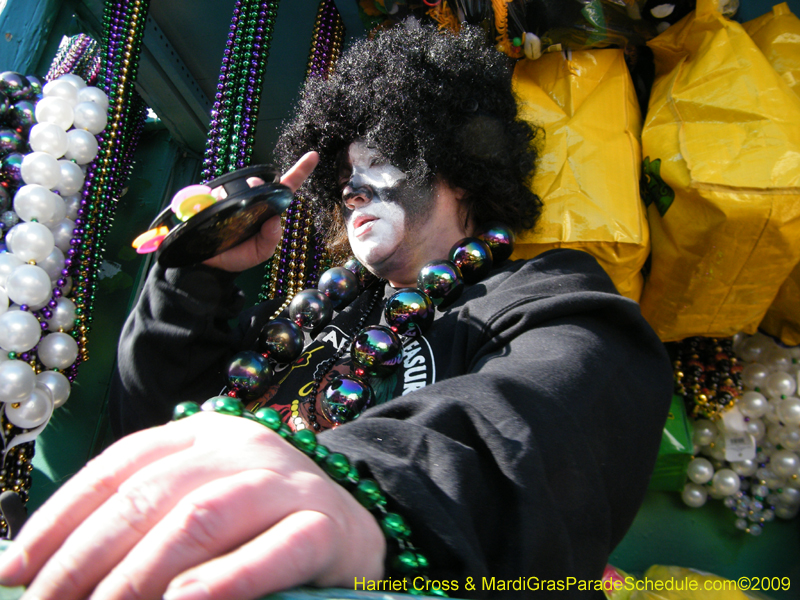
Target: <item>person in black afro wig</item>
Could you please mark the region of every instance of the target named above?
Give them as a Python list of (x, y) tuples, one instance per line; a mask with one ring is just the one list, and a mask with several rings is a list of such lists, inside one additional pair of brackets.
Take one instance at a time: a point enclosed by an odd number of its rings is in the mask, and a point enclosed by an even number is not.
[(462, 204), (476, 228), (489, 221), (502, 221), (517, 232), (534, 227), (541, 211), (541, 201), (529, 188), (535, 165), (537, 129), (517, 118), (517, 104), (511, 89), (511, 65), (503, 54), (485, 45), (485, 34), (478, 28), (464, 27), (458, 36), (408, 19), (401, 25), (378, 34), (373, 40), (361, 40), (343, 54), (330, 78), (309, 80), (304, 88), (294, 119), (286, 124), (277, 144), (276, 157), (284, 171), (309, 150), (319, 151), (321, 162), (299, 192), (320, 207), (318, 226), (325, 232), (334, 257), (341, 258), (349, 252), (341, 208), (341, 188), (337, 179), (337, 160), (354, 140), (363, 140), (386, 160), (406, 173), (410, 184), (431, 188), (437, 177), (452, 188), (463, 190)]

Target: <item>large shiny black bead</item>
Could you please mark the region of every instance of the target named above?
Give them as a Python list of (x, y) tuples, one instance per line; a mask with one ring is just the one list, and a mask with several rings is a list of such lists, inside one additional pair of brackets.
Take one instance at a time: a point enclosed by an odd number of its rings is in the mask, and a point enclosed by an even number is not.
[(12, 199), (6, 188), (0, 185), (0, 212), (3, 212), (9, 209), (12, 205)]
[(9, 115), (8, 120), (11, 126), (15, 129), (22, 135), (28, 137), (31, 127), (36, 123), (35, 112), (35, 108), (32, 102), (25, 100), (21, 100), (12, 105), (9, 111)]
[(262, 327), (258, 340), (258, 349), (263, 354), (267, 354), (269, 358), (280, 364), (286, 364), (291, 363), (298, 359), (302, 353), (305, 341), (302, 329), (295, 323), (288, 319), (280, 317), (270, 321)]
[(0, 157), (7, 156), (5, 155), (23, 150), (23, 140), (20, 134), (16, 130), (8, 128), (2, 128), (0, 131)]
[(8, 96), (12, 101), (25, 98), (31, 93), (31, 87), (30, 83), (26, 77), (18, 73), (11, 71), (0, 72), (0, 90)]
[(373, 392), (368, 383), (356, 377), (343, 376), (333, 379), (325, 390), (325, 394), (321, 404), (323, 415), (334, 424), (342, 424), (354, 419), (373, 402)]
[(289, 306), (290, 319), (303, 329), (310, 330), (323, 327), (329, 323), (332, 317), (333, 311), (332, 305), (330, 301), (323, 293), (316, 289), (307, 289), (296, 294)]
[(387, 300), (384, 310), (386, 320), (392, 330), (399, 334), (414, 337), (425, 333), (434, 320), (435, 310), (433, 303), (426, 293), (416, 288), (405, 288), (398, 291)]
[(9, 187), (15, 191), (19, 186), (23, 185), (21, 173), (21, 165), (23, 158), (21, 153), (16, 152), (6, 155), (0, 162), (0, 177)]
[(353, 256), (345, 262), (344, 267), (356, 275), (361, 289), (365, 288), (377, 278)]
[(438, 309), (444, 309), (453, 303), (463, 292), (464, 284), (463, 277), (459, 268), (451, 260), (434, 260), (423, 266), (418, 275), (417, 283), (420, 290), (424, 291)]
[(334, 310), (340, 310), (346, 306), (357, 297), (359, 290), (359, 284), (357, 275), (344, 267), (334, 267), (324, 272), (319, 280), (318, 289), (330, 300)]
[(365, 375), (384, 377), (392, 373), (402, 362), (403, 358), (402, 343), (398, 335), (389, 328), (381, 325), (373, 325), (363, 328), (354, 338), (351, 347), (351, 357), (357, 368), (363, 371)]
[(30, 90), (28, 94), (25, 99), (30, 100), (35, 103), (42, 98), (43, 90), (43, 83), (37, 76), (33, 75), (27, 75), (25, 76), (28, 81), (30, 86)]
[(465, 282), (468, 284), (476, 283), (488, 275), (492, 267), (492, 254), (488, 245), (484, 242), (476, 238), (464, 238), (458, 242), (451, 248), (449, 258), (453, 262), (458, 266), (463, 276)]
[(11, 106), (11, 102), (4, 92), (0, 92), (0, 121), (5, 121), (7, 113), (9, 112)]
[(229, 364), (226, 373), (229, 386), (238, 392), (241, 398), (247, 400), (259, 398), (265, 393), (272, 380), (272, 369), (267, 358), (254, 351), (242, 351), (233, 356)]
[(498, 264), (510, 257), (513, 252), (515, 241), (515, 233), (506, 225), (499, 222), (491, 222), (486, 224), (481, 228), (481, 232), (477, 234), (477, 238), (482, 240), (491, 248), (493, 263)]

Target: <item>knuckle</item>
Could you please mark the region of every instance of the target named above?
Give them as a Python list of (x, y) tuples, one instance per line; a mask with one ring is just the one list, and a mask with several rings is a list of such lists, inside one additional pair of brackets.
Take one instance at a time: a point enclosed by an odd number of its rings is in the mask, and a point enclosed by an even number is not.
[(73, 597), (83, 593), (92, 586), (93, 582), (89, 581), (84, 570), (80, 569), (73, 559), (63, 553), (59, 552), (51, 558), (43, 572), (46, 576), (46, 580), (48, 584), (58, 588), (59, 592), (66, 597)]
[(96, 595), (99, 597), (107, 597), (122, 598), (126, 600), (145, 600), (149, 596), (133, 579), (130, 573), (115, 570), (110, 574), (96, 590), (92, 598)]
[(181, 508), (182, 512), (177, 529), (179, 535), (187, 546), (196, 546), (209, 553), (215, 553), (215, 546), (224, 529), (227, 515), (214, 502), (194, 502), (186, 501)]
[(119, 516), (128, 526), (141, 535), (145, 534), (150, 528), (155, 514), (159, 509), (147, 490), (145, 483), (119, 490), (115, 496), (116, 508)]

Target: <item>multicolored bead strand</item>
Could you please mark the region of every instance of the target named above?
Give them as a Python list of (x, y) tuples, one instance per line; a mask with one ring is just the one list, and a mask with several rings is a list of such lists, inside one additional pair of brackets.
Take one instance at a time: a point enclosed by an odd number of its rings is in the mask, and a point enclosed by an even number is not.
[[(295, 294), (309, 285), (316, 285), (321, 271), (329, 266), (323, 241), (313, 229), (313, 211), (308, 202), (298, 198), (284, 215), (282, 221), (284, 233), (273, 258), (265, 265), (265, 278), (259, 298), (263, 300), (284, 296), (286, 301), (276, 314), (284, 310)], [(319, 77), (327, 78), (331, 74), (340, 55), (345, 35), (344, 23), (338, 10), (332, 0), (322, 0), (317, 11), (309, 56), (306, 78)], [(312, 258), (308, 260), (309, 252)]]
[(278, 5), (278, 1), (237, 0), (234, 9), (222, 62), (209, 129), (202, 174), (205, 182), (231, 171), (248, 166), (251, 160), (264, 73), (265, 73)]
[(132, 142), (136, 141), (146, 115), (144, 104), (133, 87), (138, 69), (138, 61), (150, 0), (135, 0), (131, 2), (106, 2), (104, 9), (104, 44), (106, 56), (105, 68), (101, 75), (101, 85), (109, 99), (108, 126), (98, 137), (99, 149), (97, 157), (88, 168), (81, 206), (75, 221), (76, 228), (67, 259), (66, 276), (72, 276), (74, 288), (72, 299), (76, 303), (79, 326), (74, 330), (80, 352), (74, 367), (69, 370), (68, 377), (73, 380), (76, 366), (88, 358), (86, 338), (92, 318), (90, 313), (95, 298), (97, 270), (104, 246), (105, 236), (110, 227), (113, 210), (129, 173)]
[[(411, 530), (402, 515), (388, 511), (388, 499), (375, 480), (361, 477), (357, 469), (343, 454), (331, 451), (317, 441), (316, 434), (308, 429), (293, 432), (282, 420), (280, 414), (272, 408), (262, 407), (252, 413), (246, 411), (241, 401), (229, 396), (218, 396), (207, 400), (201, 407), (192, 402), (184, 402), (176, 405), (172, 419), (176, 421), (201, 412), (214, 412), (231, 416), (242, 417), (260, 424), (275, 432), (297, 449), (313, 460), (330, 478), (353, 494), (356, 500), (375, 517), (386, 539), (388, 556), (392, 557), (387, 562), (390, 568), (401, 577), (409, 579), (422, 578), (425, 582), (429, 582), (427, 574), (429, 564), (427, 558), (416, 549), (411, 540)], [(445, 593), (431, 585), (411, 585), (407, 587), (412, 595), (447, 597)]]
[(51, 66), (45, 78), (48, 81), (52, 81), (65, 74), (72, 74), (80, 76), (88, 85), (93, 85), (99, 74), (102, 64), (99, 54), (100, 50), (99, 44), (88, 35), (82, 33), (74, 36), (60, 49)]
[[(765, 525), (776, 518), (794, 519), (800, 507), (800, 400), (797, 396), (796, 367), (800, 350), (795, 356), (765, 336), (746, 337), (740, 334), (736, 340), (695, 337), (668, 346), (675, 358), (676, 391), (686, 399), (689, 414), (694, 417), (693, 428), (694, 457), (687, 466), (687, 481), (682, 492), (683, 503), (696, 508), (704, 505), (708, 497), (720, 500), (735, 514), (734, 526), (739, 530), (753, 536), (760, 536)], [(751, 445), (749, 455), (739, 450), (748, 440)], [(731, 443), (735, 452), (729, 452)]]

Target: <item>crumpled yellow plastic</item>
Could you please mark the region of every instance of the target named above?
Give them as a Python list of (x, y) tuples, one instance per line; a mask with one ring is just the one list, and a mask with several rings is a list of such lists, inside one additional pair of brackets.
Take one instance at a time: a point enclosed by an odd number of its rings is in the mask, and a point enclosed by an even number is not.
[[(745, 29), (773, 67), (799, 97), (800, 95), (800, 19), (792, 13), (787, 3), (785, 2), (773, 7), (772, 11), (743, 25)], [(800, 345), (800, 264), (798, 264), (781, 287), (773, 303), (758, 328), (777, 338), (783, 343), (789, 345)]]
[(716, 0), (697, 0), (697, 10), (648, 43), (655, 55), (656, 77), (642, 134), (644, 162), (654, 166), (650, 175), (672, 190), (648, 205), (653, 263), (640, 301), (643, 313), (664, 342), (693, 336), (724, 337), (743, 331), (753, 334), (789, 274), (800, 258), (800, 100), (775, 71), (741, 26), (719, 14)]
[(652, 565), (640, 579), (609, 565), (602, 579), (608, 584), (604, 586), (604, 594), (608, 600), (768, 600), (762, 593), (740, 590), (736, 582), (717, 575), (679, 566)]
[(544, 208), (539, 224), (536, 229), (521, 236), (517, 241), (513, 258), (531, 258), (549, 249), (568, 248), (583, 250), (593, 255), (608, 273), (621, 294), (638, 301), (643, 283), (641, 269), (649, 253), (649, 237), (645, 211), (639, 195), (641, 113), (622, 51), (617, 49), (574, 51), (568, 58), (562, 53), (547, 54), (534, 61), (526, 59), (517, 62), (512, 83), (519, 100), (520, 116), (544, 128), (545, 138), (532, 188), (543, 200)]
[(772, 11), (743, 24), (745, 30), (773, 67), (796, 94), (800, 95), (800, 19), (792, 13), (787, 1), (773, 7)]

